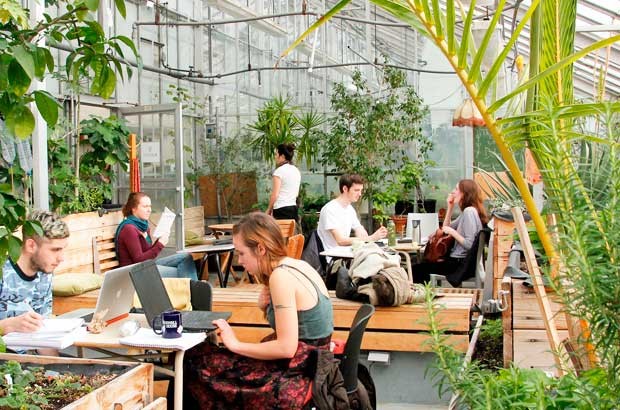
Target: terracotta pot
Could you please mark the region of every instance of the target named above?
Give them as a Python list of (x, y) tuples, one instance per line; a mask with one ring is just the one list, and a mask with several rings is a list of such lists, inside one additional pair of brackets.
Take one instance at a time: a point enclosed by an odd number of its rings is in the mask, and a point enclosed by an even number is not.
[(404, 236), (407, 222), (407, 215), (394, 215), (390, 218), (394, 221), (396, 234), (401, 237)]

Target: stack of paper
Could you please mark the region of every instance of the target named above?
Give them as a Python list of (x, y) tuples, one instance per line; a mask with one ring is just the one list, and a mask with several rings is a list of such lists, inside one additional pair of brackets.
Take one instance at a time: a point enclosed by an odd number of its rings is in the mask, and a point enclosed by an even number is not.
[(138, 347), (182, 350), (186, 350), (200, 343), (206, 339), (206, 333), (202, 332), (198, 333), (182, 333), (182, 336), (178, 338), (164, 338), (160, 335), (155, 334), (151, 329), (141, 328), (134, 335), (121, 338), (119, 340), (120, 344)]
[(7, 347), (16, 350), (25, 350), (35, 348), (48, 348), (63, 349), (72, 345), (77, 336), (85, 332), (85, 328), (81, 327), (84, 323), (84, 319), (78, 318), (63, 319), (55, 318), (44, 319), (44, 325), (35, 332), (30, 333), (14, 332), (8, 333), (2, 337)]

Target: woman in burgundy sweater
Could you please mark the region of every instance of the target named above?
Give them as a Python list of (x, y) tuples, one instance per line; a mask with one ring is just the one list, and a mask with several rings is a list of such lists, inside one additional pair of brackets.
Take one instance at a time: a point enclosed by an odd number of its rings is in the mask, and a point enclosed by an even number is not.
[[(126, 218), (119, 224), (115, 236), (116, 251), (120, 266), (124, 266), (156, 258), (168, 242), (168, 235), (153, 240), (150, 235), (150, 230), (147, 223), (151, 213), (151, 200), (145, 193), (135, 192), (130, 194), (128, 199), (122, 210), (123, 214)], [(175, 254), (156, 260), (161, 277), (171, 277), (188, 278), (197, 280), (197, 272), (195, 264), (190, 254)]]

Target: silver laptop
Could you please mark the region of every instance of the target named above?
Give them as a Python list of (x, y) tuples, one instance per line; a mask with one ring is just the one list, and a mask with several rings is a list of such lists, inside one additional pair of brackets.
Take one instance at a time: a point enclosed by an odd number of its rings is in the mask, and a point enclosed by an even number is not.
[(95, 310), (88, 314), (82, 316), (86, 322), (90, 322), (94, 314), (108, 310), (101, 318), (108, 324), (126, 317), (133, 305), (133, 299), (135, 291), (129, 272), (134, 265), (129, 265), (108, 271), (104, 275), (102, 286), (101, 286)]

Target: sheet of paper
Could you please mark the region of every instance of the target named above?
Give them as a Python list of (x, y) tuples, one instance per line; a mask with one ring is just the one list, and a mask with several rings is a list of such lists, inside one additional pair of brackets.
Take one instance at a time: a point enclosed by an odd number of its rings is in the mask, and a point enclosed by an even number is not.
[(179, 338), (168, 339), (154, 333), (152, 329), (140, 328), (137, 333), (131, 336), (124, 337), (119, 339), (119, 343), (126, 345), (140, 347), (167, 348), (182, 350), (186, 350), (200, 343), (206, 339), (206, 335), (204, 332), (196, 333), (183, 333), (181, 337)]
[(151, 236), (154, 238), (159, 238), (165, 235), (169, 235), (171, 230), (172, 225), (174, 222), (176, 217), (175, 213), (166, 207), (165, 207), (158, 222), (156, 227)]

